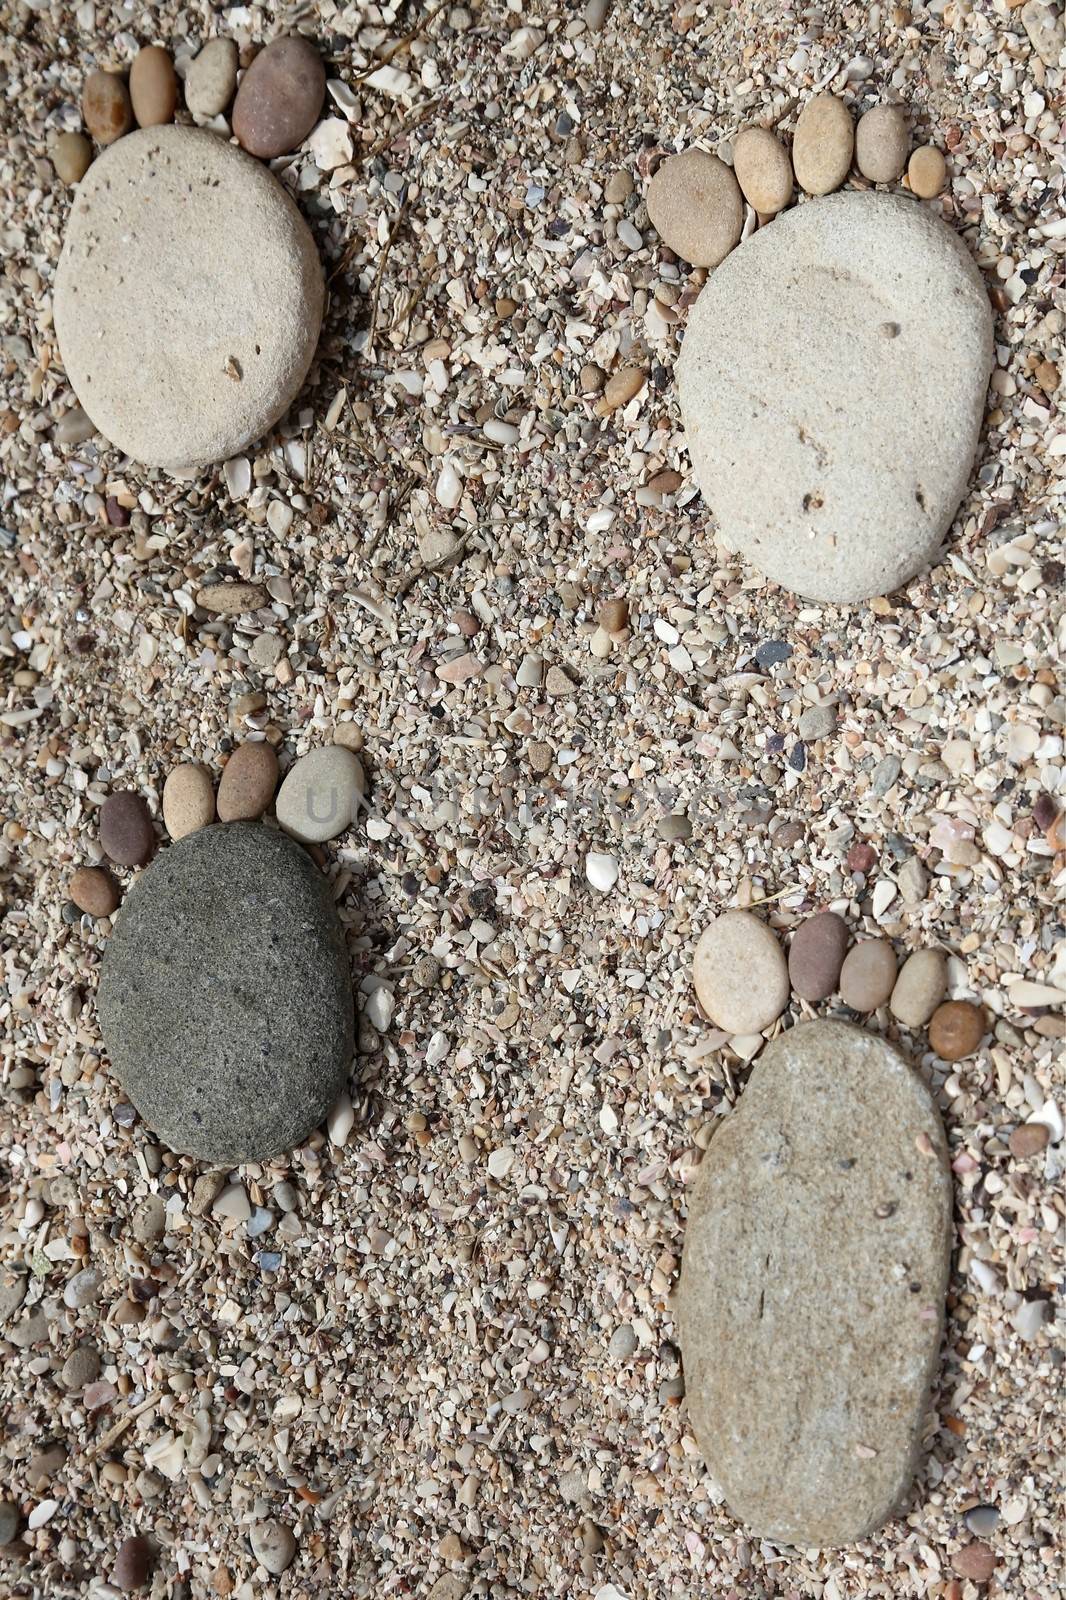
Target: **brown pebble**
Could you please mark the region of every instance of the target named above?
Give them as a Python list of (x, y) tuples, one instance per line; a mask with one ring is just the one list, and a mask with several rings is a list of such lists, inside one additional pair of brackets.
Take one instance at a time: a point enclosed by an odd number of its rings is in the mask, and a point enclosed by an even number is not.
[(950, 1062), (961, 1060), (976, 1050), (985, 1031), (985, 1017), (981, 1007), (970, 1002), (960, 1001), (949, 1001), (940, 1005), (933, 1014), (929, 1024), (929, 1045), (941, 1059)]
[(100, 838), (104, 851), (112, 862), (126, 866), (142, 866), (150, 859), (155, 846), (155, 837), (150, 814), (143, 796), (130, 791), (119, 791), (110, 795), (103, 803), (100, 814)]
[(84, 175), (92, 161), (92, 146), (86, 135), (76, 132), (69, 132), (58, 135), (53, 144), (50, 153), (53, 166), (59, 178), (69, 186), (76, 184)]
[(846, 863), (849, 871), (867, 875), (877, 859), (877, 853), (868, 843), (858, 842), (851, 846), (847, 854)]
[(844, 961), (840, 976), (840, 995), (845, 1005), (866, 1015), (887, 1003), (894, 987), (897, 975), (897, 961), (892, 945), (885, 939), (867, 939), (859, 942), (849, 951)]
[(273, 797), (278, 782), (278, 762), (274, 749), (264, 741), (243, 743), (233, 752), (222, 773), (217, 796), (217, 813), (220, 821), (252, 820), (261, 816)]
[(902, 106), (883, 104), (871, 108), (860, 118), (854, 137), (855, 162), (860, 172), (872, 182), (885, 184), (898, 182), (907, 164), (909, 138), (906, 115)]
[(268, 594), (263, 586), (255, 583), (254, 582), (223, 582), (205, 586), (196, 593), (196, 605), (219, 616), (234, 616), (252, 612), (264, 607), (268, 601)]
[(1050, 1130), (1045, 1124), (1037, 1122), (1027, 1122), (1016, 1127), (1010, 1136), (1009, 1147), (1011, 1155), (1017, 1159), (1028, 1159), (1041, 1153), (1050, 1142)]
[(620, 632), (628, 626), (629, 616), (628, 603), (621, 597), (613, 597), (606, 601), (600, 609), (597, 620), (600, 627), (609, 634)]
[(835, 991), (841, 972), (849, 937), (847, 925), (837, 914), (827, 911), (808, 917), (794, 935), (789, 949), (788, 970), (791, 987), (800, 997), (809, 1001), (823, 1000)]
[(613, 373), (606, 383), (602, 398), (598, 403), (596, 409), (598, 414), (606, 415), (623, 407), (640, 392), (646, 382), (646, 375), (643, 369), (633, 366), (626, 366)]
[(139, 126), (146, 127), (167, 124), (173, 121), (177, 103), (177, 80), (172, 59), (168, 51), (159, 46), (147, 46), (139, 51), (130, 69), (129, 90), (133, 113)]
[(204, 766), (194, 763), (182, 763), (168, 775), (163, 789), (162, 804), (164, 822), (172, 839), (178, 840), (214, 821), (215, 813), (214, 789), (211, 775)]
[(147, 1540), (140, 1536), (133, 1536), (124, 1540), (118, 1550), (111, 1581), (122, 1593), (131, 1593), (144, 1587), (148, 1581), (152, 1560), (152, 1550)]
[(242, 79), (233, 108), (232, 128), (237, 141), (251, 154), (268, 160), (290, 152), (301, 144), (319, 118), (325, 96), (326, 76), (322, 60), (312, 44), (306, 38), (290, 35), (276, 39), (259, 52)]
[(82, 98), (82, 116), (89, 134), (101, 145), (108, 145), (127, 133), (133, 125), (133, 115), (129, 92), (124, 78), (117, 73), (98, 69), (91, 72), (85, 80)]
[(606, 379), (606, 374), (603, 368), (595, 363), (587, 363), (582, 366), (579, 377), (579, 381), (581, 392), (588, 395), (599, 394), (603, 389)]
[(987, 1582), (992, 1576), (996, 1563), (995, 1553), (988, 1544), (979, 1541), (971, 1541), (952, 1556), (952, 1567), (958, 1575), (978, 1583)]
[(946, 163), (943, 153), (932, 146), (924, 146), (915, 150), (911, 155), (907, 170), (907, 176), (910, 189), (918, 198), (931, 199), (940, 194), (946, 178)]
[(70, 881), (68, 891), (71, 899), (80, 911), (96, 918), (111, 916), (119, 905), (120, 891), (112, 875), (103, 868), (84, 867), (76, 871)]
[(1058, 805), (1054, 798), (1046, 792), (1041, 792), (1034, 802), (1032, 815), (1034, 822), (1041, 832), (1046, 834), (1058, 817)]
[(797, 821), (785, 821), (775, 832), (773, 836), (773, 842), (776, 848), (787, 849), (794, 845), (803, 839), (805, 834), (804, 826)]
[(822, 92), (806, 103), (800, 113), (793, 138), (793, 163), (797, 182), (808, 194), (821, 196), (837, 189), (848, 175), (854, 149), (854, 133), (850, 111), (843, 101), (829, 92)]
[(663, 243), (693, 267), (713, 267), (719, 264), (739, 242), (744, 218), (744, 207), (740, 187), (732, 169), (715, 155), (695, 147), (665, 158), (650, 182), (646, 196), (647, 212)]

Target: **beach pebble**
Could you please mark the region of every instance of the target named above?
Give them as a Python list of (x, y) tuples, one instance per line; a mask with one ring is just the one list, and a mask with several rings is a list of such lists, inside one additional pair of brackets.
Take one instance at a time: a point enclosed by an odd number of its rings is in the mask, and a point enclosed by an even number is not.
[(166, 49), (155, 45), (142, 48), (134, 59), (130, 70), (129, 90), (133, 113), (138, 125), (143, 128), (166, 124), (173, 121), (177, 103), (177, 80), (172, 58)]
[(1047, 1146), (1050, 1141), (1050, 1130), (1046, 1124), (1039, 1122), (1026, 1122), (1016, 1127), (1010, 1135), (1009, 1146), (1011, 1155), (1017, 1159), (1028, 1159), (1041, 1153)]
[(901, 105), (879, 105), (870, 109), (860, 118), (855, 133), (855, 160), (859, 170), (866, 178), (876, 183), (895, 183), (901, 178), (907, 163), (909, 148), (909, 135), (906, 112)]
[(132, 1229), (135, 1240), (141, 1245), (147, 1247), (158, 1242), (164, 1234), (166, 1221), (166, 1206), (162, 1195), (154, 1192), (145, 1197), (139, 1205), (133, 1217)]
[(69, 186), (76, 184), (84, 176), (93, 158), (92, 146), (88, 138), (77, 132), (66, 132), (57, 136), (50, 149), (51, 160), (59, 178)]
[(232, 100), (236, 86), (239, 58), (238, 46), (231, 38), (214, 37), (208, 40), (188, 67), (184, 87), (186, 107), (195, 118), (209, 119), (224, 113)]
[(781, 1014), (789, 999), (789, 979), (785, 957), (773, 930), (749, 912), (738, 910), (723, 913), (704, 931), (696, 947), (692, 977), (700, 1005), (713, 1023), (730, 1034), (753, 1035), (761, 1033)]
[(162, 851), (127, 895), (105, 950), (97, 1009), (110, 1068), (144, 1121), (170, 1148), (218, 1165), (260, 1160), (293, 1148), (323, 1121), (348, 1076), (353, 1045), (354, 1009), (348, 953), (329, 884), (309, 855), (288, 837), (257, 822), (202, 828)]
[(9, 1545), (14, 1540), (20, 1525), (20, 1516), (18, 1506), (9, 1500), (0, 1500), (0, 1548)]
[(75, 1348), (65, 1360), (61, 1373), (61, 1381), (67, 1390), (80, 1390), (95, 1380), (100, 1373), (101, 1363), (98, 1351), (90, 1345), (82, 1345)]
[(826, 911), (811, 916), (802, 923), (793, 936), (788, 955), (788, 972), (792, 990), (802, 998), (811, 1002), (824, 999), (835, 991), (847, 948), (849, 934), (847, 924), (834, 912)]
[(638, 1347), (638, 1336), (630, 1323), (623, 1323), (615, 1331), (609, 1343), (608, 1352), (611, 1358), (618, 1361), (627, 1361), (633, 1356)]
[(854, 145), (854, 130), (850, 111), (843, 101), (829, 92), (822, 92), (808, 101), (799, 114), (793, 140), (793, 161), (796, 179), (807, 194), (823, 196), (838, 188), (847, 176), (851, 164)]
[(229, 758), (220, 778), (217, 799), (217, 813), (220, 821), (254, 820), (262, 816), (273, 798), (277, 784), (279, 771), (277, 757), (272, 747), (264, 741), (253, 741), (239, 745)]
[(799, 718), (798, 725), (799, 737), (807, 743), (830, 736), (836, 727), (836, 709), (830, 705), (813, 705), (804, 709)]
[[(695, 476), (725, 542), (785, 589), (821, 601), (848, 602), (891, 593), (935, 558), (970, 478), (992, 362), (992, 321), (985, 285), (962, 240), (932, 211), (908, 197), (869, 191), (844, 193), (786, 211), (751, 237), (710, 276), (691, 312), (677, 367), (680, 401)], [(849, 397), (839, 391), (839, 351), (848, 350)]]
[(912, 192), (921, 199), (934, 199), (943, 189), (946, 177), (946, 162), (943, 153), (934, 146), (921, 146), (911, 155), (907, 170), (908, 181)]
[(271, 1575), (280, 1575), (291, 1565), (296, 1553), (296, 1540), (288, 1526), (276, 1521), (265, 1521), (254, 1525), (250, 1534), (251, 1549), (257, 1561)]
[(996, 1563), (995, 1554), (991, 1547), (981, 1541), (971, 1541), (952, 1556), (951, 1561), (952, 1570), (959, 1576), (977, 1583), (986, 1583), (992, 1576)]
[(943, 998), (946, 986), (946, 968), (944, 954), (938, 949), (926, 948), (913, 952), (905, 962), (894, 985), (889, 1004), (893, 1015), (908, 1028), (917, 1029), (927, 1024)]
[(297, 760), (284, 779), (277, 797), (276, 812), (279, 824), (286, 832), (305, 844), (326, 842), (346, 831), (357, 818), (365, 788), (365, 778), (361, 762), (353, 752), (338, 745), (332, 745), (313, 750)]
[(133, 1593), (147, 1585), (152, 1564), (152, 1548), (146, 1539), (140, 1536), (132, 1536), (125, 1539), (119, 1546), (111, 1578), (112, 1583), (123, 1593)]
[(107, 797), (100, 809), (99, 831), (101, 844), (110, 861), (123, 866), (142, 866), (150, 859), (155, 847), (155, 836), (148, 807), (142, 796), (131, 791), (117, 791)]
[(320, 115), (326, 91), (326, 76), (322, 60), (313, 44), (303, 36), (289, 35), (275, 39), (256, 55), (241, 81), (233, 110), (232, 125), (235, 138), (251, 155), (270, 160), (296, 149), (308, 135)]
[(27, 1282), (25, 1273), (12, 1270), (9, 1266), (0, 1268), (0, 1325), (6, 1322), (23, 1304), (26, 1292)]
[(133, 125), (133, 115), (130, 97), (125, 79), (119, 73), (96, 69), (88, 74), (84, 84), (81, 109), (84, 122), (89, 134), (99, 144), (107, 146), (127, 133)]
[(268, 602), (268, 593), (261, 584), (236, 581), (215, 583), (201, 587), (196, 594), (196, 605), (216, 615), (226, 617), (245, 615), (265, 607)]
[(648, 213), (663, 242), (686, 261), (697, 267), (715, 267), (739, 242), (744, 213), (740, 189), (732, 170), (717, 157), (696, 147), (665, 158), (650, 181), (646, 197)]
[(1045, 65), (1054, 68), (1061, 64), (1061, 58), (1066, 48), (1066, 20), (1060, 0), (1027, 0), (1020, 10), (1021, 20), (1033, 49)]
[(120, 898), (119, 887), (107, 869), (86, 867), (77, 870), (70, 879), (68, 890), (71, 899), (82, 912), (97, 918), (110, 916), (117, 909)]
[(597, 408), (602, 414), (607, 414), (623, 407), (640, 392), (646, 381), (646, 373), (641, 367), (627, 366), (615, 371), (606, 381), (602, 398)]
[(831, 1549), (865, 1538), (894, 1513), (908, 1491), (922, 1442), (930, 1382), (938, 1362), (952, 1238), (952, 1182), (940, 1116), (920, 1076), (893, 1046), (865, 1028), (819, 1020), (786, 1030), (764, 1049), (733, 1112), (720, 1119), (688, 1194), (688, 1213), (677, 1302), (689, 1418), (710, 1473), (750, 1534), (782, 1544)]
[(162, 806), (164, 823), (172, 839), (179, 839), (214, 821), (215, 815), (214, 787), (211, 775), (205, 767), (196, 763), (183, 763), (171, 771), (164, 784)]
[(81, 1270), (68, 1279), (64, 1287), (63, 1302), (68, 1309), (79, 1310), (96, 1301), (102, 1292), (102, 1279), (98, 1269), (90, 1267)]
[(741, 130), (733, 144), (734, 173), (744, 196), (755, 210), (763, 216), (774, 215), (788, 205), (792, 197), (794, 181), (791, 161), (787, 149), (779, 138), (767, 128), (752, 126)]
[(898, 970), (896, 957), (892, 945), (884, 939), (866, 939), (858, 943), (847, 953), (841, 970), (839, 986), (841, 998), (846, 1005), (861, 1013), (872, 1012), (888, 1001), (894, 987)]
[(981, 1006), (965, 1001), (948, 1001), (938, 1006), (930, 1019), (928, 1033), (930, 1046), (942, 1060), (952, 1062), (964, 1059), (977, 1049), (986, 1030), (985, 1016)]
[(317, 344), (324, 299), (324, 279), (314, 239), (294, 202), (269, 169), (212, 133), (197, 128), (169, 125), (136, 130), (94, 162), (76, 189), (56, 277), (53, 318), (64, 367), (77, 397), (105, 437), (140, 463), (182, 470), (231, 459), (274, 427), (301, 388)]
[(604, 893), (612, 889), (618, 881), (619, 873), (619, 865), (617, 859), (612, 855), (596, 852), (589, 852), (586, 856), (585, 868), (587, 880), (591, 886)]

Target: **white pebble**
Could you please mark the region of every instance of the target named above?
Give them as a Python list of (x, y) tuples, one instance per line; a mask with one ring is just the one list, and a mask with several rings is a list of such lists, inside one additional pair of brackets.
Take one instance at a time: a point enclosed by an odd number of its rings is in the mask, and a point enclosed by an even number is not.
[(251, 1215), (251, 1204), (247, 1193), (242, 1184), (235, 1182), (229, 1184), (222, 1190), (213, 1203), (211, 1209), (213, 1215), (241, 1222), (247, 1222)]
[(321, 171), (331, 171), (350, 162), (353, 155), (352, 137), (347, 123), (339, 118), (327, 118), (318, 124), (312, 133), (309, 140), (312, 155), (316, 165)]
[(589, 852), (586, 858), (585, 868), (587, 881), (595, 888), (606, 893), (614, 887), (619, 878), (619, 864), (613, 855), (595, 852)]
[(382, 1033), (388, 1030), (392, 1019), (395, 1003), (394, 997), (391, 990), (384, 986), (378, 986), (368, 996), (365, 1008), (365, 1015), (375, 1028)]
[(498, 1180), (503, 1178), (511, 1171), (515, 1158), (515, 1152), (510, 1146), (504, 1146), (493, 1151), (488, 1158), (487, 1166), (490, 1176)]
[(249, 494), (251, 487), (252, 475), (250, 462), (244, 457), (236, 457), (225, 461), (223, 468), (223, 474), (228, 492), (233, 499), (241, 499)]
[(347, 1091), (341, 1091), (327, 1118), (327, 1130), (331, 1143), (339, 1147), (344, 1146), (354, 1125), (355, 1116), (353, 1104)]
[(462, 495), (462, 482), (450, 458), (446, 458), (438, 478), (435, 491), (436, 499), (441, 506), (447, 509), (454, 509), (459, 506)]
[(502, 445), (512, 445), (518, 442), (520, 436), (518, 428), (511, 424), (496, 418), (491, 418), (485, 423), (484, 431), (487, 438)]

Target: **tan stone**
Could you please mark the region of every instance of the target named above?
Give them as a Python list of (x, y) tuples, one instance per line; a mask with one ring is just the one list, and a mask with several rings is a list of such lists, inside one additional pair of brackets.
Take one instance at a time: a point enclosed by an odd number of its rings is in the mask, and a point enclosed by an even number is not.
[(810, 195), (825, 195), (838, 188), (847, 176), (851, 164), (854, 146), (854, 131), (850, 111), (843, 101), (831, 93), (824, 92), (810, 99), (803, 108), (798, 119), (793, 142), (793, 163), (797, 182)]
[(278, 777), (278, 762), (274, 749), (264, 741), (252, 741), (239, 746), (230, 757), (223, 771), (218, 790), (217, 811), (220, 821), (254, 820), (262, 815), (273, 797)]
[(789, 998), (789, 979), (784, 953), (773, 931), (753, 914), (736, 909), (719, 916), (702, 934), (694, 955), (693, 980), (699, 1002), (713, 1023), (733, 1035), (755, 1035), (767, 1028), (785, 1008)]
[(716, 156), (695, 147), (664, 159), (652, 178), (647, 191), (647, 212), (665, 244), (684, 260), (698, 267), (714, 267), (735, 247), (740, 237), (744, 214), (740, 189), (733, 171)]
[(733, 151), (734, 171), (744, 197), (761, 216), (774, 215), (788, 205), (792, 197), (794, 184), (792, 165), (787, 149), (779, 138), (768, 129), (754, 126), (742, 129), (734, 142)]
[(211, 775), (203, 765), (185, 762), (171, 771), (164, 785), (162, 800), (164, 822), (172, 839), (179, 839), (214, 821), (215, 815), (214, 787)]

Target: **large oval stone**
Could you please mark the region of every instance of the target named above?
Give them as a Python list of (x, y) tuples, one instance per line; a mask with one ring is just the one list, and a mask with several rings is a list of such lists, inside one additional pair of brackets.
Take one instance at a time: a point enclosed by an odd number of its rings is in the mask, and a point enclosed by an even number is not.
[(347, 1079), (353, 1047), (353, 994), (343, 932), (327, 882), (305, 851), (291, 839), (260, 824), (239, 822), (202, 829), (167, 847), (138, 878), (123, 904), (105, 952), (98, 1006), (104, 1041), (115, 1074), (146, 1123), (172, 1148), (218, 1164), (262, 1159), (296, 1146), (322, 1121)]
[(690, 316), (678, 365), (680, 400), (695, 474), (725, 541), (786, 589), (822, 601), (849, 602), (893, 591), (932, 561), (953, 521), (973, 466), (992, 360), (992, 318), (981, 276), (960, 239), (928, 209), (903, 196), (850, 192), (804, 204), (780, 216), (735, 250), (711, 275)]
[(164, 125), (137, 130), (96, 159), (77, 188), (56, 277), (54, 319), (64, 369), (83, 407), (104, 437), (139, 462), (173, 469), (202, 466), (232, 456), (267, 432), (283, 415), (303, 384), (318, 341), (325, 286), (314, 240), (296, 205), (269, 169), (208, 131)]
[(756, 1535), (803, 1546), (837, 1547), (865, 1537), (891, 1516), (907, 1492), (916, 1465), (931, 1380), (938, 1360), (951, 1241), (952, 1189), (942, 1122), (926, 1087), (898, 1050), (879, 1036), (842, 1022), (818, 1021), (793, 1028), (766, 1047), (737, 1106), (712, 1137), (691, 1192), (679, 1294), (680, 1329), (690, 1420), (706, 1462), (733, 1511)]

